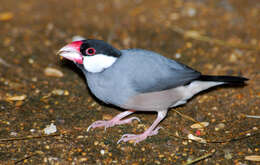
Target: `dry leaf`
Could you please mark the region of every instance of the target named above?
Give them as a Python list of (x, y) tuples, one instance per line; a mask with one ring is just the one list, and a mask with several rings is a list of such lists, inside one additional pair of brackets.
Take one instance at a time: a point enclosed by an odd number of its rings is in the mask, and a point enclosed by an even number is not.
[(20, 101), (25, 100), (27, 96), (25, 95), (22, 95), (18, 96), (10, 96), (5, 99), (8, 101)]
[(197, 38), (201, 36), (199, 32), (198, 31), (188, 30), (190, 31), (186, 31), (184, 35), (187, 37), (196, 38)]
[(0, 21), (7, 21), (13, 18), (13, 16), (14, 16), (12, 12), (2, 12), (4, 13), (0, 13)]
[(252, 155), (248, 156), (245, 156), (245, 160), (256, 161), (260, 161), (260, 155)]
[(44, 73), (46, 76), (55, 77), (59, 77), (57, 78), (63, 77), (63, 73), (59, 70), (54, 68), (48, 67), (46, 68), (45, 68)]
[(191, 128), (196, 129), (200, 129), (208, 126), (209, 124), (209, 122), (199, 122), (201, 123), (196, 123), (190, 126)]
[(189, 134), (188, 136), (188, 140), (189, 139), (202, 143), (206, 143), (206, 140), (202, 138), (195, 136), (191, 134)]

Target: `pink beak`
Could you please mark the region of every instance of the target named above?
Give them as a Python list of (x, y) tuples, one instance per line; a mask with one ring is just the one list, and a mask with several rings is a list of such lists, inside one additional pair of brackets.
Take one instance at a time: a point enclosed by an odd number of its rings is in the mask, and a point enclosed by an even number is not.
[(57, 53), (59, 55), (63, 57), (76, 63), (83, 64), (83, 58), (80, 52), (80, 47), (82, 43), (82, 41), (76, 41), (74, 42), (73, 42), (61, 48)]

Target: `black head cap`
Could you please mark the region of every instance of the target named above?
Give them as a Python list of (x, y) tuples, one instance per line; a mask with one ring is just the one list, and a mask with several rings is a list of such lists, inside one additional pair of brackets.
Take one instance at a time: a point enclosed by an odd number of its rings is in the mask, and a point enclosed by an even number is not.
[(115, 57), (120, 57), (121, 53), (121, 52), (107, 43), (101, 40), (89, 39), (85, 40), (82, 40), (82, 45), (80, 47), (80, 51), (82, 54), (82, 55), (86, 56), (98, 54), (102, 54)]

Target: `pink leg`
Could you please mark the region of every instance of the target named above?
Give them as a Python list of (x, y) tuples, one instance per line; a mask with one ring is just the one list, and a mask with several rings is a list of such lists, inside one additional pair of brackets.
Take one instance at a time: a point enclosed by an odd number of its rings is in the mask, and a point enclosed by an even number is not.
[(133, 122), (131, 121), (135, 119), (139, 121), (140, 121), (140, 119), (136, 117), (132, 117), (124, 120), (120, 120), (123, 118), (135, 112), (136, 111), (127, 111), (123, 112), (115, 116), (115, 117), (108, 121), (100, 120), (96, 121), (90, 125), (87, 129), (88, 132), (91, 128), (104, 127), (106, 131), (106, 128), (116, 126), (114, 125), (118, 125), (130, 123)]
[(133, 140), (135, 144), (146, 139), (149, 135), (150, 136), (158, 134), (158, 130), (162, 127), (157, 127), (156, 129), (156, 127), (160, 122), (160, 121), (164, 119), (167, 113), (167, 110), (163, 111), (159, 111), (158, 114), (158, 115), (156, 119), (153, 123), (144, 133), (136, 135), (134, 134), (124, 134), (121, 138), (117, 143), (117, 144), (121, 142), (122, 141), (126, 142), (129, 141)]

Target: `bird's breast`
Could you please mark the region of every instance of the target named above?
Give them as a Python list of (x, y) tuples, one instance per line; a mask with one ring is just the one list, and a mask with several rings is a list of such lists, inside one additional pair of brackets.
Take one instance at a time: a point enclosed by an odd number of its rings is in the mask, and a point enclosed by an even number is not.
[(120, 79), (114, 79), (105, 75), (95, 75), (91, 74), (86, 76), (87, 82), (88, 85), (91, 92), (100, 100), (106, 103), (115, 105), (123, 108), (122, 106), (128, 99), (134, 93), (131, 87), (124, 82), (126, 81), (120, 81)]

